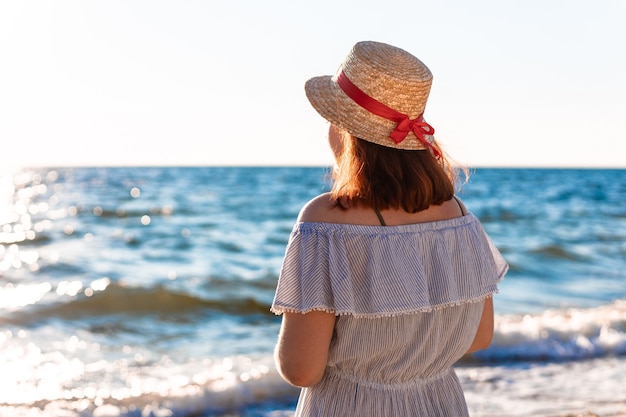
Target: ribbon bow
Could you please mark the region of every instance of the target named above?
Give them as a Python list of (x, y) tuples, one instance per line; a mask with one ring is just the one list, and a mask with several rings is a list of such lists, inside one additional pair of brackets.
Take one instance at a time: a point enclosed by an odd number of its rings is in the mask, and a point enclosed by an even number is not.
[(407, 116), (400, 120), (394, 130), (390, 135), (396, 144), (404, 140), (410, 131), (414, 133), (420, 141), (430, 147), (433, 145), (425, 138), (425, 135), (434, 135), (434, 128), (423, 120), (423, 115), (421, 115), (417, 118), (412, 120)]
[(401, 143), (411, 131), (415, 134), (419, 141), (433, 151), (435, 157), (441, 158), (441, 153), (424, 135), (434, 135), (434, 128), (423, 120), (423, 113), (414, 119), (410, 119), (408, 115), (398, 112), (366, 94), (355, 85), (351, 81), (342, 71), (337, 77), (337, 83), (347, 96), (364, 109), (374, 114), (397, 123), (395, 129), (391, 132), (390, 137), (396, 144)]

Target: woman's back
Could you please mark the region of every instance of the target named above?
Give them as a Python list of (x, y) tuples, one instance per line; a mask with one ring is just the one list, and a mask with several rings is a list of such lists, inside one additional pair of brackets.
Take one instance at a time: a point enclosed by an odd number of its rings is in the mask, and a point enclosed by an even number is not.
[[(298, 222), (294, 228), (287, 251), (273, 307), (276, 313), (322, 311), (337, 315), (328, 355), (327, 368), (321, 381), (303, 391), (296, 415), (423, 416), (463, 416), (467, 413), (461, 388), (451, 367), (471, 346), (478, 329), (487, 295), (495, 291), (497, 283), (506, 270), (506, 265), (490, 243), (477, 219), (471, 214), (438, 221), (386, 226), (313, 221)], [(301, 220), (313, 220), (317, 202), (313, 202), (302, 214)], [(336, 222), (342, 214), (325, 218)], [(358, 214), (364, 220), (368, 214), (364, 211)], [(432, 407), (437, 407), (437, 414), (432, 414)], [(453, 207), (443, 208), (454, 213)]]
[[(336, 325), (336, 336), (331, 345), (328, 370), (321, 383), (304, 391), (298, 412), (304, 415), (350, 415), (364, 417), (395, 416), (442, 416), (459, 417), (467, 415), (467, 408), (457, 377), (451, 367), (465, 352), (472, 341), (483, 310), (483, 301), (452, 306), (432, 311), (377, 318), (358, 318), (348, 315), (338, 317)], [(342, 398), (341, 404), (336, 404), (336, 398)], [(437, 413), (431, 412), (436, 407)]]

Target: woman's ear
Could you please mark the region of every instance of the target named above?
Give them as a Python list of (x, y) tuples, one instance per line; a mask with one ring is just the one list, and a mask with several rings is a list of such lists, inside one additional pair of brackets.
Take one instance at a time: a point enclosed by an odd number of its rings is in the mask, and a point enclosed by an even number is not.
[(329, 127), (328, 138), (329, 144), (332, 151), (334, 155), (336, 160), (338, 159), (342, 152), (344, 147), (343, 142), (343, 133), (341, 129), (332, 124), (331, 123)]

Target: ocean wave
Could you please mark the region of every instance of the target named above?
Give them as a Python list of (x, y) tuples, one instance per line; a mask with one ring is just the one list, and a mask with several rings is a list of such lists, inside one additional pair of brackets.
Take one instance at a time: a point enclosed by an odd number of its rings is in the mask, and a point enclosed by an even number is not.
[(26, 325), (54, 318), (66, 320), (83, 319), (88, 317), (109, 316), (123, 316), (129, 318), (148, 315), (161, 316), (171, 316), (179, 314), (197, 313), (202, 310), (210, 310), (222, 313), (236, 315), (269, 314), (269, 306), (251, 298), (220, 300), (211, 300), (175, 291), (161, 286), (150, 288), (130, 287), (114, 283), (109, 285), (102, 291), (94, 292), (91, 296), (87, 296), (83, 293), (66, 302), (59, 302), (51, 305), (35, 307), (30, 311), (21, 311), (18, 317), (7, 318), (7, 322), (22, 325)]
[(572, 261), (582, 261), (586, 260), (586, 257), (575, 253), (568, 249), (568, 245), (551, 244), (539, 247), (530, 251), (532, 254), (536, 254), (544, 257), (558, 259), (562, 259)]
[(489, 362), (526, 361), (563, 361), (622, 355), (626, 355), (626, 299), (593, 308), (575, 308), (547, 310), (539, 314), (529, 315), (511, 315), (497, 316), (495, 320), (495, 332), (492, 344), (488, 349), (474, 353), (471, 358)]

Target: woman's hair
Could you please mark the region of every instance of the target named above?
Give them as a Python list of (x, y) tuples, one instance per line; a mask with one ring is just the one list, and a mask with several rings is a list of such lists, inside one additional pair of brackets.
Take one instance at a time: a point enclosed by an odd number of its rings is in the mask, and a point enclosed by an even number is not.
[[(383, 146), (362, 140), (343, 131), (343, 148), (337, 158), (337, 164), (332, 174), (332, 182), (331, 195), (339, 207), (346, 208), (357, 205), (362, 205), (379, 209), (401, 209), (413, 213), (426, 209), (432, 205), (439, 205), (453, 197), (458, 176), (457, 171), (436, 144), (434, 144), (443, 156), (438, 160), (430, 150), (402, 150)], [(467, 175), (466, 170), (460, 169)]]

